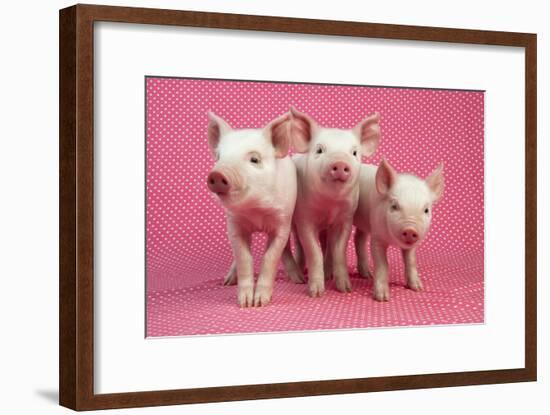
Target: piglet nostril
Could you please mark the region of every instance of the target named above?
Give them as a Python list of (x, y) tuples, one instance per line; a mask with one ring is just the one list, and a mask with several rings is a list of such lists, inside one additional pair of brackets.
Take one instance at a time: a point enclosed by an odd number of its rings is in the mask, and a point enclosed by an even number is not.
[(344, 168), (344, 172), (349, 173), (349, 169), (350, 168), (346, 167)]
[(228, 183), (226, 179), (222, 179), (222, 183), (225, 185), (229, 184)]

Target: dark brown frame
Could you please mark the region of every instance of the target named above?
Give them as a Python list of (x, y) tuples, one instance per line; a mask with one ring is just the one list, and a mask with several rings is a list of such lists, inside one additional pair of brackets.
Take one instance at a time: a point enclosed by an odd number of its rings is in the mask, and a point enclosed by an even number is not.
[[(85, 410), (288, 397), (424, 388), (534, 381), (537, 377), (536, 277), (537, 273), (536, 210), (536, 67), (537, 39), (535, 34), (394, 25), (183, 11), (86, 5), (76, 5), (60, 11), (60, 178), (60, 263), (59, 388), (60, 404), (76, 410)], [(93, 191), (94, 123), (93, 104), (93, 29), (96, 21), (233, 29), (443, 42), (521, 47), (525, 49), (525, 162), (525, 210), (525, 368), (482, 371), (300, 382), (106, 394), (95, 394), (93, 388), (94, 367), (93, 356), (94, 339), (93, 324), (93, 228), (94, 218)]]

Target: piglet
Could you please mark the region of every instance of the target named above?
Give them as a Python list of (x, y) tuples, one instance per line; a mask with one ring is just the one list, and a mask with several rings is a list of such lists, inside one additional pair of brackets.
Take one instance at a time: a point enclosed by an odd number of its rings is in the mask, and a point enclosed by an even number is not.
[[(289, 236), (297, 189), (295, 166), (288, 155), (290, 140), (290, 114), (286, 114), (274, 120), (262, 129), (233, 129), (224, 120), (213, 113), (209, 113), (208, 134), (209, 147), (216, 162), (207, 177), (207, 187), (222, 204), (226, 212), (228, 237), (232, 247), (234, 261), (225, 279), (224, 284), (238, 284), (238, 303), (242, 307), (267, 305), (271, 299), (278, 263)], [(267, 245), (256, 286), (254, 290), (254, 279), (253, 260), (251, 252), (251, 235), (255, 232), (265, 232), (268, 237)]]
[[(350, 292), (351, 288), (346, 259), (346, 249), (352, 226), (353, 216), (357, 205), (359, 193), (358, 180), (362, 156), (371, 156), (375, 151), (380, 139), (379, 114), (376, 113), (366, 118), (350, 130), (322, 127), (310, 116), (291, 107), (292, 121), (291, 134), (294, 148), (299, 154), (292, 156), (297, 168), (298, 186), (298, 196), (293, 220), (293, 224), (302, 247), (308, 272), (308, 285), (310, 297), (320, 297), (325, 292), (325, 277), (334, 276), (336, 288), (341, 292)], [(287, 264), (291, 255), (289, 244), (283, 256), (288, 275), (294, 280), (300, 280), (302, 275), (293, 275), (296, 271), (296, 267), (289, 268)], [(326, 239), (324, 248), (319, 238)], [(302, 269), (298, 266), (300, 274)]]
[(367, 237), (371, 234), (371, 252), (374, 263), (374, 298), (379, 301), (388, 301), (390, 296), (388, 278), (389, 268), (386, 254), (388, 246), (395, 246), (401, 249), (405, 268), (405, 274), (408, 288), (417, 291), (424, 289), (418, 273), (416, 261), (416, 250), (428, 232), (432, 217), (432, 206), (442, 198), (444, 188), (443, 163), (424, 180), (409, 174), (398, 174), (386, 160), (382, 160), (379, 167), (365, 164), (361, 166), (359, 203), (354, 218), (354, 225), (356, 226), (355, 247), (358, 260), (358, 273), (365, 278), (370, 278), (366, 249)]

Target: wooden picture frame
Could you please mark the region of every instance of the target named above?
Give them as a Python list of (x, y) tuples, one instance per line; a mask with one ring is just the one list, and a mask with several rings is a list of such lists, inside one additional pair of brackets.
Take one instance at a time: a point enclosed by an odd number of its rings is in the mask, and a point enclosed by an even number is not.
[[(60, 11), (60, 166), (59, 170), (60, 208), (59, 343), (60, 370), (59, 374), (60, 404), (76, 410), (85, 410), (290, 397), (471, 385), (534, 381), (537, 377), (537, 306), (536, 302), (537, 250), (536, 207), (537, 203), (536, 98), (537, 37), (533, 34), (393, 25), (215, 13), (85, 5), (76, 5)], [(514, 46), (525, 49), (525, 307), (525, 368), (513, 369), (299, 382), (105, 394), (94, 394), (94, 300), (94, 194), (94, 121), (93, 104), (94, 96), (93, 73), (94, 51), (93, 39), (94, 23), (99, 21), (311, 34), (488, 45)]]

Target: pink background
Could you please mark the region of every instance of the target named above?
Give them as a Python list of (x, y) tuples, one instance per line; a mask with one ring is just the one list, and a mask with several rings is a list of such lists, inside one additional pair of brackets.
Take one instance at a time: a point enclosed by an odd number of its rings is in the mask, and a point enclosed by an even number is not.
[[(162, 336), (378, 327), (441, 324), (470, 324), (484, 322), (484, 92), (419, 89), (160, 78), (147, 78), (147, 230), (147, 336)], [(398, 171), (411, 172), (425, 178), (441, 161), (445, 162), (446, 191), (443, 199), (434, 209), (432, 229), (418, 251), (418, 263), (425, 290), (418, 294), (404, 288), (403, 270), (398, 250), (390, 250), (391, 278), (391, 299), (389, 303), (378, 303), (371, 299), (372, 283), (356, 277), (355, 258), (351, 242), (348, 249), (348, 258), (354, 291), (350, 294), (340, 294), (329, 282), (327, 294), (321, 299), (309, 299), (306, 286), (291, 284), (280, 271), (275, 287), (272, 303), (264, 308), (240, 309), (236, 301), (236, 287), (222, 287), (222, 281), (231, 261), (231, 252), (225, 229), (225, 216), (222, 208), (206, 189), (205, 178), (213, 163), (208, 150), (206, 136), (207, 112), (213, 110), (235, 128), (259, 128), (287, 110), (290, 105), (313, 116), (324, 127), (350, 128), (373, 111), (381, 112), (382, 141), (378, 150), (368, 163), (378, 163), (383, 155)], [(258, 234), (253, 251), (257, 265), (262, 253), (263, 238)]]

